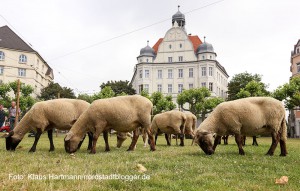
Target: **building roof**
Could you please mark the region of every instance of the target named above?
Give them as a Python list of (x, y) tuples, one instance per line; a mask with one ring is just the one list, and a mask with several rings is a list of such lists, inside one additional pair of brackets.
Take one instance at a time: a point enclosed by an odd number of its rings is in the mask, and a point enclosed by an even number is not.
[[(198, 36), (196, 35), (193, 36), (189, 35), (188, 37), (191, 42), (192, 42), (195, 53), (196, 52), (198, 47), (202, 44), (202, 42)], [(163, 40), (163, 38), (160, 38), (155, 44), (153, 47), (153, 48), (155, 52), (156, 53), (157, 53), (159, 45), (160, 45)]]
[(14, 32), (7, 26), (6, 25), (1, 27), (0, 28), (0, 47), (17, 50), (20, 50), (30, 52), (36, 52), (26, 43)]
[(204, 41), (205, 42), (201, 44), (197, 49), (197, 54), (202, 53), (207, 53), (207, 52), (211, 53), (215, 53), (213, 48), (212, 44), (208, 43)]

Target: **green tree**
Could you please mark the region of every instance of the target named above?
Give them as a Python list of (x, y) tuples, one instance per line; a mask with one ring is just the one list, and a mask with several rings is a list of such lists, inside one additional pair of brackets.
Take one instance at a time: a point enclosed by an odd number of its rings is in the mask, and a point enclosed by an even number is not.
[(57, 83), (51, 82), (49, 85), (41, 90), (41, 95), (39, 97), (40, 99), (45, 100), (55, 99), (58, 98), (58, 93), (60, 96), (60, 98), (76, 98), (76, 97), (72, 89), (66, 87), (62, 87)]
[[(239, 97), (237, 97), (237, 95), (241, 90), (241, 89), (245, 88), (248, 83), (252, 81), (257, 81), (255, 82), (259, 83), (262, 88), (262, 92), (267, 95), (269, 91), (265, 90), (268, 88), (268, 85), (264, 84), (261, 80), (262, 80), (262, 75), (257, 74), (253, 74), (246, 72), (242, 73), (240, 73), (233, 76), (233, 77), (228, 84), (228, 100), (232, 100), (239, 99)], [(243, 96), (247, 96), (247, 92), (243, 92)]]
[(265, 85), (264, 87), (263, 83), (252, 80), (244, 87), (246, 88), (241, 88), (239, 92), (237, 93), (236, 97), (239, 98), (253, 97), (264, 96), (268, 96), (270, 95), (268, 91), (265, 90)]
[[(182, 109), (190, 112), (197, 116), (201, 115), (202, 121), (204, 121), (205, 117), (205, 115), (209, 113), (219, 104), (224, 101), (222, 98), (216, 97), (210, 97), (211, 95), (210, 90), (205, 87), (201, 87), (203, 88), (200, 88), (185, 90), (177, 96), (177, 102)], [(189, 108), (185, 108), (184, 106), (185, 104), (189, 104)]]
[(152, 100), (153, 106), (153, 114), (155, 115), (164, 111), (168, 111), (172, 110), (176, 108), (176, 106), (173, 102), (172, 100), (172, 96), (168, 95), (164, 97), (162, 93), (160, 92), (154, 92), (150, 97), (151, 102)]
[(133, 88), (129, 81), (125, 81), (119, 80), (121, 81), (107, 81), (106, 83), (102, 83), (100, 86), (101, 89), (103, 89), (108, 86), (110, 86), (113, 91), (114, 91), (116, 95), (122, 95), (120, 94), (124, 93), (128, 95), (132, 95), (136, 94), (136, 92)]
[(295, 77), (291, 79), (289, 83), (284, 84), (283, 86), (279, 86), (272, 94), (272, 97), (281, 101), (284, 100), (285, 106), (288, 109), (292, 109), (295, 107), (296, 107), (300, 106), (300, 77)]
[(11, 98), (8, 94), (11, 90), (10, 86), (9, 85), (9, 84), (2, 83), (1, 85), (0, 83), (0, 96), (1, 98), (0, 103), (4, 105), (5, 108), (6, 106), (6, 108), (10, 106)]
[(115, 95), (115, 93), (110, 86), (107, 86), (103, 88), (100, 92), (95, 94), (91, 97), (93, 97), (93, 100), (108, 98), (114, 97)]
[(93, 96), (91, 96), (87, 94), (79, 94), (77, 98), (78, 99), (80, 99), (89, 102), (87, 103), (92, 103), (93, 101)]

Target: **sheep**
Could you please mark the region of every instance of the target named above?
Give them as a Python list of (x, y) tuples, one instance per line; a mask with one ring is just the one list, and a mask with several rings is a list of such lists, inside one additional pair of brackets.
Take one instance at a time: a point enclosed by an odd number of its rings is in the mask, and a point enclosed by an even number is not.
[(92, 154), (96, 153), (96, 146), (97, 140), (100, 134), (104, 131), (108, 131), (109, 129), (113, 129), (119, 132), (127, 132), (134, 131), (133, 139), (128, 151), (133, 151), (139, 136), (138, 133), (138, 127), (145, 128), (149, 136), (151, 142), (150, 147), (153, 152), (155, 148), (153, 137), (150, 133), (152, 104), (150, 100), (146, 98), (139, 95), (133, 95), (129, 96), (120, 96), (112, 98), (102, 99), (94, 101), (90, 106), (79, 118), (67, 134), (65, 138), (65, 148), (66, 152), (71, 153), (77, 152), (76, 151), (79, 143), (82, 139), (84, 135), (87, 131), (91, 131), (93, 134), (93, 141), (92, 148), (90, 153)]
[[(244, 135), (251, 136), (271, 134), (272, 136), (272, 143), (270, 148), (267, 153), (267, 155), (273, 155), (279, 141), (280, 143), (281, 152), (280, 156), (287, 156), (286, 144), (287, 134), (287, 129), (285, 121), (285, 110), (282, 103), (275, 99), (267, 97), (251, 97), (232, 101), (224, 102), (217, 106), (214, 110), (200, 125), (196, 130), (195, 140), (203, 151), (208, 155), (213, 154), (219, 141), (223, 135), (234, 134), (235, 136), (235, 140), (238, 146), (240, 155), (244, 155), (245, 153), (242, 147), (242, 143), (241, 136)], [(212, 143), (214, 132), (217, 136), (213, 145)]]
[(165, 137), (167, 142), (167, 145), (170, 145), (170, 142), (168, 134), (179, 134), (180, 136), (180, 146), (184, 146), (184, 139), (183, 135), (185, 132), (185, 126), (187, 119), (186, 115), (183, 112), (175, 110), (171, 110), (173, 111), (169, 111), (159, 114), (155, 115), (152, 121), (151, 127), (152, 135), (155, 135), (155, 144), (159, 133), (165, 133)]
[[(82, 100), (68, 99), (54, 99), (56, 100), (51, 100), (39, 102), (33, 105), (31, 109), (24, 116), (14, 129), (5, 135), (6, 139), (6, 149), (14, 151), (23, 138), (25, 134), (31, 130), (34, 130), (38, 133), (36, 133), (34, 142), (29, 152), (35, 152), (37, 143), (41, 135), (44, 131), (48, 131), (48, 136), (50, 143), (50, 151), (54, 151), (54, 147), (52, 134), (54, 128), (62, 130), (69, 130), (83, 112), (88, 108), (90, 104)], [(89, 133), (90, 142), (89, 140), (89, 147), (91, 147), (91, 138)]]

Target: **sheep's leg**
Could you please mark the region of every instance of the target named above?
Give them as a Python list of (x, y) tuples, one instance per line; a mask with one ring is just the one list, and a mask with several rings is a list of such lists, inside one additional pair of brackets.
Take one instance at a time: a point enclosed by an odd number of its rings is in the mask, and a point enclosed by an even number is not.
[(245, 153), (242, 147), (242, 136), (239, 134), (235, 134), (235, 140), (238, 146), (239, 150), (239, 154), (241, 155), (245, 155)]
[[(215, 137), (213, 148), (213, 150), (214, 152), (216, 148), (220, 142), (222, 137), (218, 135)], [(225, 139), (224, 138), (224, 140), (225, 140)]]
[(156, 150), (155, 147), (155, 143), (153, 135), (151, 131), (151, 125), (147, 126), (149, 127), (144, 127), (148, 135), (148, 140), (150, 144), (150, 151), (155, 151)]
[(92, 147), (93, 133), (89, 132), (87, 133), (88, 135), (89, 141), (87, 150), (91, 150), (92, 148)]
[(139, 130), (137, 127), (133, 132), (133, 136), (131, 144), (128, 149), (127, 151), (133, 151), (135, 148), (137, 141), (139, 137)]
[[(176, 133), (175, 137), (176, 143), (176, 147), (178, 144), (178, 137)], [(171, 134), (171, 136), (172, 136), (172, 135)]]
[(246, 136), (241, 136), (242, 141), (242, 145), (245, 146), (246, 144)]
[(184, 146), (184, 135), (182, 134), (179, 135), (180, 141), (180, 146)]
[(105, 152), (111, 151), (110, 150), (109, 144), (108, 141), (108, 131), (103, 131), (103, 136), (105, 143)]
[(90, 152), (90, 154), (95, 154), (96, 152), (96, 145), (99, 135), (99, 134), (94, 133), (93, 137), (92, 148)]
[(34, 143), (29, 151), (30, 152), (35, 152), (36, 150), (36, 146), (40, 137), (42, 133), (42, 130), (38, 129), (36, 135), (35, 133), (35, 138)]
[(55, 149), (53, 141), (53, 129), (51, 129), (46, 132), (48, 132), (48, 136), (50, 143), (50, 147), (49, 152), (56, 150)]
[(254, 137), (253, 135), (253, 141), (252, 145), (257, 146), (258, 146), (257, 140), (255, 135)]
[(147, 145), (148, 140), (148, 136), (145, 130), (143, 128), (142, 130), (142, 136), (144, 144), (144, 147), (148, 146)]
[(280, 139), (280, 144), (281, 152), (280, 156), (286, 156), (287, 155), (286, 142), (285, 141)]
[(166, 132), (165, 134), (165, 138), (167, 142), (167, 145), (170, 146), (171, 146), (170, 139), (169, 140), (169, 136)]
[(80, 149), (82, 144), (84, 141), (86, 137), (86, 135), (84, 135), (83, 139), (79, 142), (77, 150), (78, 149), (79, 150)]
[(158, 135), (158, 133), (156, 133), (155, 138), (155, 144), (156, 146)]
[(278, 133), (272, 133), (272, 143), (269, 150), (268, 151), (266, 155), (274, 156), (273, 155), (279, 141), (280, 137), (279, 138), (280, 134)]

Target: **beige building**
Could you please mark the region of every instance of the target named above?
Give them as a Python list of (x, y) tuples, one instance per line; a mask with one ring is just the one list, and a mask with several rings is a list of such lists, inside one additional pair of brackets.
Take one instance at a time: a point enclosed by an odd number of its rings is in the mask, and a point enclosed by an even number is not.
[(34, 92), (31, 96), (36, 97), (40, 94), (42, 88), (46, 87), (54, 78), (52, 69), (47, 63), (40, 55), (37, 51), (34, 50), (26, 43), (15, 33), (7, 26), (2, 26), (4, 27), (0, 27), (0, 83), (5, 83), (12, 82), (18, 79), (23, 83), (30, 85), (34, 88)]
[(134, 68), (134, 72), (131, 83), (138, 94), (143, 90), (148, 91), (150, 95), (154, 92), (161, 92), (165, 95), (172, 95), (174, 101), (176, 101), (177, 95), (182, 92), (183, 89), (187, 89), (203, 87), (207, 87), (211, 92), (212, 96), (227, 97), (227, 81), (229, 76), (224, 68), (216, 59), (217, 55), (212, 45), (205, 41), (205, 36), (203, 43), (197, 35), (193, 35), (187, 34), (185, 27), (185, 16), (178, 9), (178, 12), (172, 16), (172, 26), (166, 33), (164, 37), (159, 39), (151, 49), (148, 42), (147, 46), (141, 49), (140, 54), (137, 58), (137, 63)]
[[(292, 110), (291, 109), (290, 114), (288, 120), (289, 120), (290, 128), (290, 132), (289, 132), (291, 137), (295, 137), (299, 138), (300, 136), (300, 109), (299, 107)], [(291, 63), (290, 70), (292, 73), (292, 77), (300, 77), (300, 39), (299, 39), (291, 53)]]

